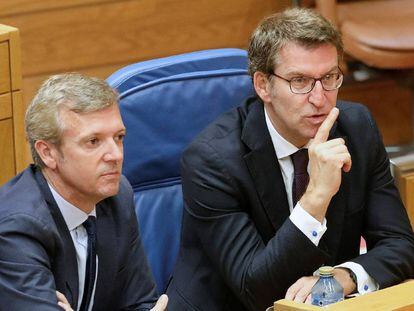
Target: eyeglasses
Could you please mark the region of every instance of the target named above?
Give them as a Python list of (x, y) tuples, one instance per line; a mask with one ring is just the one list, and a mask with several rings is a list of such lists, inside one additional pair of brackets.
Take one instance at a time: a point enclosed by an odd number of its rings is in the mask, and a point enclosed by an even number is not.
[(278, 75), (273, 72), (269, 73), (269, 74), (279, 78), (288, 82), (289, 82), (291, 92), (297, 94), (306, 94), (312, 91), (317, 81), (320, 81), (322, 86), (325, 91), (332, 91), (338, 89), (342, 85), (343, 79), (343, 74), (339, 67), (337, 72), (329, 73), (318, 79), (310, 77), (303, 76), (295, 77), (290, 80)]

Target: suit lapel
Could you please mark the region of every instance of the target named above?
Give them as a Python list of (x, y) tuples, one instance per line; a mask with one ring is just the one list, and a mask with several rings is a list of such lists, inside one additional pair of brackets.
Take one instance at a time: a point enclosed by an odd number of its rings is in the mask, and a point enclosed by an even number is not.
[(249, 112), (245, 121), (242, 134), (242, 140), (251, 150), (243, 157), (251, 175), (265, 211), (272, 224), (275, 231), (277, 231), (289, 215), (289, 207), (285, 187), (277, 158), (265, 121), (264, 108), (261, 102), (257, 101), (248, 106)]
[(65, 221), (56, 203), (44, 177), (40, 170), (33, 168), (35, 171), (35, 178), (38, 185), (48, 206), (50, 212), (55, 222), (59, 235), (62, 240), (62, 245), (63, 249), (57, 249), (56, 252), (55, 258), (51, 258), (52, 267), (52, 271), (55, 279), (56, 289), (64, 294), (72, 307), (76, 310), (77, 309), (78, 295), (78, 272), (76, 252), (71, 236)]

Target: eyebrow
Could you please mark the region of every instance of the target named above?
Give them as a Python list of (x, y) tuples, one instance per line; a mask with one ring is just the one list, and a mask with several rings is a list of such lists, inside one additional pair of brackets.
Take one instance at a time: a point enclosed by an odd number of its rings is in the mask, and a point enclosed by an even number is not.
[[(293, 72), (286, 73), (286, 77), (302, 76), (305, 77), (310, 77), (314, 78), (311, 76), (307, 75), (302, 72), (298, 71), (291, 71)], [(340, 68), (338, 67), (340, 66), (336, 65), (326, 72), (320, 77), (322, 77), (328, 74), (336, 69)]]
[[(79, 142), (80, 141), (84, 140), (90, 137), (96, 136), (100, 136), (103, 134), (100, 132), (91, 132), (83, 135), (79, 138)], [(125, 127), (115, 132), (114, 135), (122, 134), (126, 134), (126, 129)]]

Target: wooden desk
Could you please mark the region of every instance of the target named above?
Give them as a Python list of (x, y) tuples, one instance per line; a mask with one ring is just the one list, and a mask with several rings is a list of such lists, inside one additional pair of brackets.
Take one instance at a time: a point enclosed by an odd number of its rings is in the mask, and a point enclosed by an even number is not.
[(24, 115), (25, 109), (22, 102), (22, 94), (21, 89), (22, 83), (21, 66), (20, 43), (18, 29), (0, 24), (0, 166), (0, 186), (25, 167), (26, 163), (26, 149), (24, 129)]
[(281, 311), (341, 311), (358, 310), (369, 311), (410, 311), (414, 310), (414, 281), (410, 281), (405, 283), (401, 284), (368, 294), (347, 300), (321, 308), (316, 306), (302, 304), (282, 299), (274, 303), (274, 311)]

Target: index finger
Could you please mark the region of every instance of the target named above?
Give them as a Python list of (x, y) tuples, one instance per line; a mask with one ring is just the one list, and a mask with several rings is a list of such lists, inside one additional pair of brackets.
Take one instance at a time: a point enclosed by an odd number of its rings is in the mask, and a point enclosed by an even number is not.
[(314, 142), (318, 143), (322, 143), (327, 141), (329, 134), (330, 131), (339, 114), (339, 109), (335, 107), (331, 109), (331, 110), (326, 118), (322, 123), (319, 128), (313, 140)]

